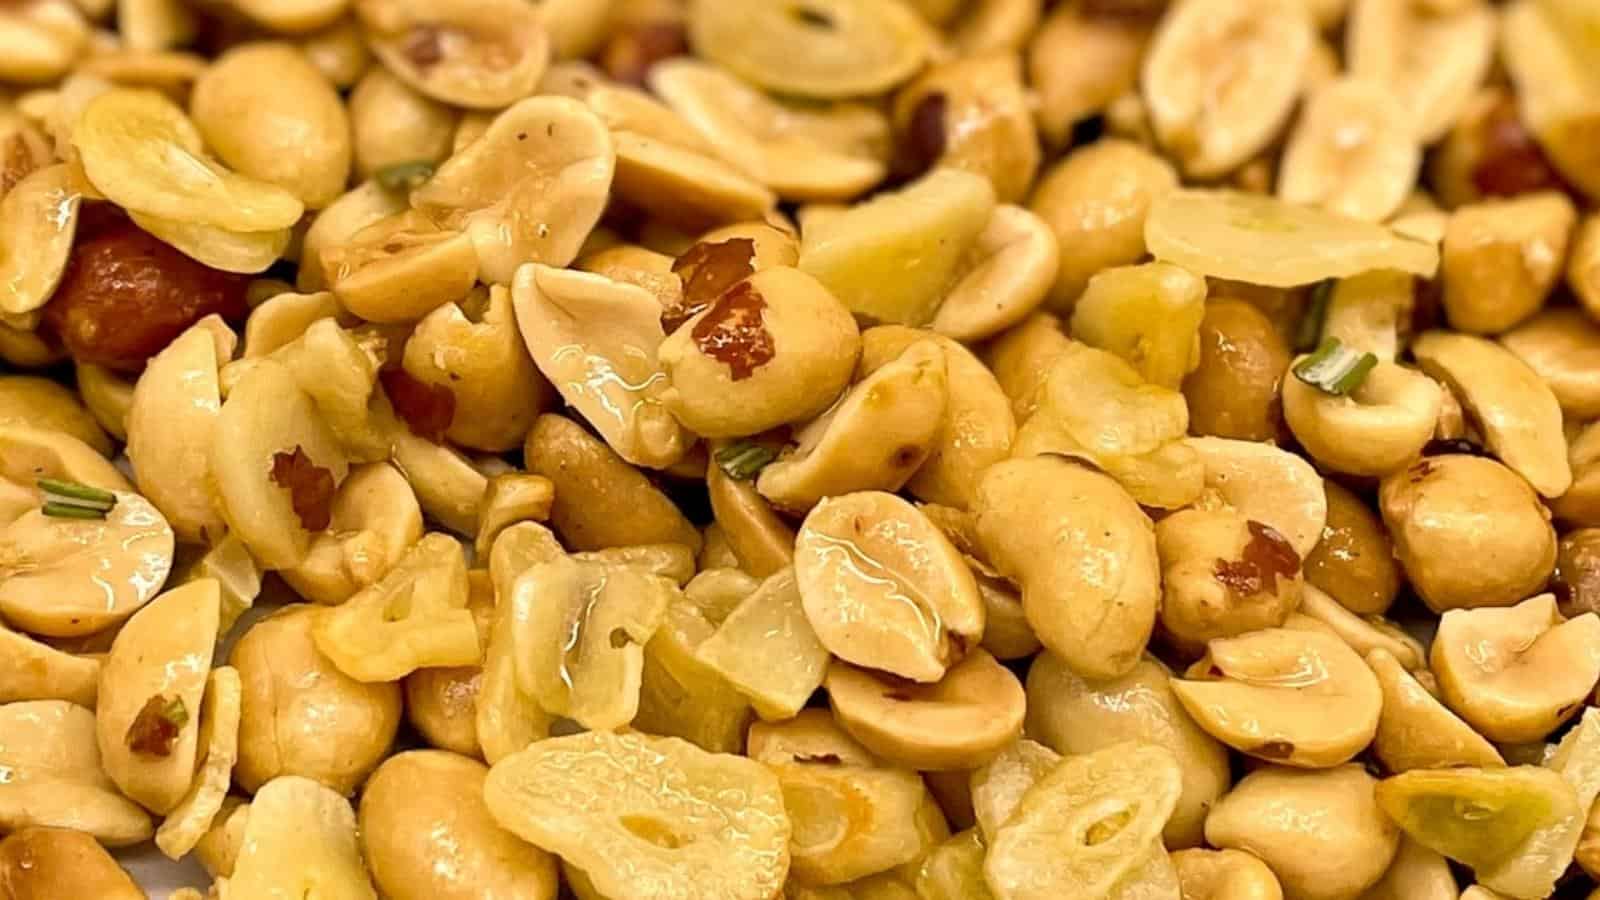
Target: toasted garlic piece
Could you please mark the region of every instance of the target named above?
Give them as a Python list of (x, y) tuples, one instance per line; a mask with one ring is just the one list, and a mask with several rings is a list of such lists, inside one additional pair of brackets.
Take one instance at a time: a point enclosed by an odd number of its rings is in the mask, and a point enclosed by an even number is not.
[(987, 177), (994, 186), (997, 199), (1004, 204), (1023, 201), (1040, 165), (1040, 149), (1019, 56), (1015, 53), (989, 52), (965, 56), (934, 66), (894, 97), (894, 118), (903, 142), (912, 144), (917, 163), (963, 169)]
[(1038, 312), (995, 339), (983, 358), (1002, 390), (1010, 401), (1017, 421), (1024, 421), (1038, 409), (1054, 362), (1071, 351), (1075, 343), (1066, 335), (1061, 321), (1053, 314)]
[(1022, 686), (1013, 674), (982, 649), (975, 649), (934, 685), (908, 687), (893, 679), (838, 662), (830, 665), (825, 683), (836, 719), (852, 736), (885, 761), (921, 771), (973, 769), (987, 762), (1021, 735), (1026, 702)]
[(454, 398), (454, 414), (445, 436), (458, 445), (491, 452), (503, 452), (519, 446), (536, 416), (551, 404), (554, 392), (535, 367), (519, 331), (509, 289), (495, 284), (486, 294), (471, 293), (464, 302), (442, 305), (420, 321), (407, 341), (402, 362), (406, 370), (421, 381), (447, 387)]
[(1479, 872), (1479, 881), (1485, 886), (1513, 897), (1554, 896), (1558, 880), (1565, 876), (1582, 835), (1586, 810), (1591, 809), (1600, 790), (1600, 780), (1595, 767), (1600, 760), (1600, 713), (1586, 709), (1578, 724), (1566, 734), (1545, 759), (1544, 766), (1558, 773), (1571, 789), (1577, 802), (1578, 813), (1550, 818), (1540, 824), (1512, 856), (1489, 869)]
[(1557, 558), (1556, 538), (1549, 514), (1530, 485), (1506, 466), (1482, 457), (1453, 454), (1426, 458), (1385, 478), (1379, 490), (1380, 509), (1395, 544), (1395, 552), (1418, 595), (1436, 612), (1461, 607), (1504, 606), (1518, 602), (1544, 587)]
[(1422, 157), (1422, 147), (1413, 136), (1405, 108), (1390, 93), (1385, 83), (1357, 78), (1339, 78), (1314, 90), (1289, 140), (1278, 172), (1277, 195), (1288, 202), (1320, 206), (1338, 214), (1368, 221), (1385, 221), (1402, 205), (1416, 179)]
[(1283, 625), (1300, 601), (1302, 587), (1301, 560), (1285, 538), (1271, 527), (1230, 510), (1190, 509), (1179, 510), (1155, 524), (1157, 547), (1161, 559), (1163, 593), (1160, 618), (1164, 632), (1179, 648), (1197, 653), (1210, 640)]
[(205, 159), (201, 134), (179, 107), (155, 91), (113, 88), (89, 102), (70, 137), (89, 180), (110, 199), (126, 209), (165, 220), (241, 232), (271, 231), (295, 225), (305, 208), (301, 201), (283, 188), (226, 169)]
[(1377, 678), (1385, 696), (1373, 750), (1389, 771), (1399, 773), (1414, 769), (1445, 768), (1460, 766), (1493, 767), (1505, 764), (1498, 751), (1482, 736), (1451, 712), (1405, 669), (1393, 654), (1383, 649), (1372, 649), (1365, 658)]
[(711, 0), (696, 0), (688, 5), (688, 35), (696, 53), (769, 91), (816, 99), (830, 99), (883, 93), (913, 75), (931, 52), (931, 32), (904, 3), (876, 3), (859, 0), (796, 0), (730, 8)]
[(652, 66), (649, 77), (650, 87), (727, 160), (786, 199), (801, 201), (848, 200), (879, 183), (887, 169), (884, 161), (890, 141), (888, 123), (879, 111), (860, 104), (838, 104), (830, 108), (813, 108), (781, 103), (715, 66), (684, 57)]
[(1431, 331), (1415, 340), (1412, 351), (1424, 371), (1447, 384), (1478, 424), (1491, 451), (1546, 497), (1560, 497), (1572, 484), (1572, 474), (1565, 452), (1561, 408), (1551, 388), (1534, 370), (1503, 347), (1475, 336)]
[(0, 425), (21, 425), (49, 431), (63, 432), (87, 445), (102, 456), (114, 456), (112, 443), (87, 404), (80, 403), (78, 394), (58, 382), (42, 376), (24, 375), (0, 375)]
[(1418, 0), (1353, 0), (1345, 31), (1345, 57), (1351, 74), (1384, 84), (1406, 112), (1411, 131), (1425, 145), (1434, 143), (1450, 129), (1486, 76), (1493, 59), (1496, 18), (1488, 4), (1469, 3), (1456, 10), (1437, 13)]
[(170, 859), (177, 860), (187, 855), (211, 827), (220, 812), (231, 781), (232, 768), (236, 762), (242, 698), (242, 687), (238, 670), (222, 665), (209, 673), (201, 706), (197, 716), (199, 724), (197, 770), (193, 782), (179, 804), (173, 808), (157, 831), (155, 841), (160, 851)]
[[(1349, 764), (1332, 769), (1308, 772), (1269, 766), (1254, 770), (1216, 804), (1206, 822), (1206, 838), (1212, 846), (1249, 852), (1267, 864), (1280, 882), (1284, 896), (1293, 900), (1338, 900), (1356, 897), (1381, 878), (1400, 845), (1400, 832), (1372, 797), (1378, 782), (1359, 765)], [(1302, 823), (1315, 820), (1318, 827), (1306, 828)]]
[[(100, 521), (48, 517), (39, 508), (32, 508), (0, 530), (0, 613), (11, 623), (34, 634), (62, 637), (85, 636), (118, 624), (145, 605), (159, 590), (171, 568), (174, 543), (172, 530), (157, 510), (138, 494), (116, 492), (116, 505)], [(38, 501), (28, 498), (30, 508)]]
[(1600, 617), (1588, 613), (1567, 621), (1558, 613), (1553, 595), (1543, 594), (1506, 609), (1449, 610), (1444, 614), (1429, 657), (1445, 703), (1490, 740), (1511, 743), (1541, 740), (1578, 711), (1600, 675)]
[(381, 219), (349, 235), (345, 242), (322, 249), (319, 263), (332, 290), (344, 307), (367, 321), (383, 323), (407, 322), (422, 318), (433, 309), (466, 296), (476, 280), (480, 264), (469, 235), (455, 230), (440, 229), (420, 214), (408, 211)]
[(212, 442), (211, 465), (224, 517), (257, 558), (269, 568), (289, 568), (301, 563), (309, 549), (312, 533), (306, 521), (315, 524), (320, 510), (297, 506), (285, 484), (295, 477), (292, 473), (275, 479), (271, 472), (295, 466), (296, 457), (307, 459), (306, 467), (326, 473), (335, 488), (348, 472), (348, 463), (333, 434), (288, 368), (274, 361), (263, 360), (256, 363), (230, 393), (217, 422), (218, 433), (229, 435), (229, 440)]
[(535, 264), (520, 270), (512, 294), (517, 323), (532, 359), (570, 406), (589, 419), (614, 451), (633, 464), (665, 468), (682, 457), (690, 441), (662, 401), (668, 382), (655, 353), (663, 339), (660, 307), (646, 290), (599, 276)]
[(830, 656), (807, 618), (794, 572), (786, 568), (764, 580), (732, 609), (694, 650), (694, 657), (747, 697), (758, 714), (768, 721), (786, 720), (796, 715), (823, 682)]
[(971, 771), (969, 781), (972, 805), (978, 832), (984, 841), (992, 841), (997, 831), (1010, 819), (1026, 792), (1047, 775), (1063, 761), (1062, 754), (1034, 740), (1020, 738), (1013, 741), (992, 759)]
[(102, 661), (95, 657), (69, 654), (21, 633), (0, 626), (0, 704), (39, 700), (61, 700), (92, 709), (95, 704)]
[(1313, 459), (1332, 470), (1349, 474), (1382, 477), (1414, 461), (1434, 434), (1442, 403), (1442, 390), (1433, 379), (1415, 370), (1381, 360), (1357, 389), (1342, 397), (1328, 394), (1294, 377), (1285, 378), (1282, 389), (1283, 416), (1297, 439)]
[(557, 267), (571, 263), (604, 210), (616, 161), (616, 150), (603, 122), (581, 103), (564, 97), (532, 97), (501, 113), (478, 140), (449, 158), (431, 178), (411, 196), (413, 206), (445, 227), (466, 231), (478, 253), (481, 281), (511, 285), (519, 266), (529, 261)]
[(33, 826), (65, 828), (86, 833), (110, 847), (130, 846), (148, 840), (154, 831), (148, 812), (121, 794), (103, 768), (95, 736), (96, 720), (94, 712), (61, 700), (10, 703), (0, 706), (0, 765), (7, 773), (7, 780), (0, 784), (0, 827), (9, 833)]
[(21, 178), (9, 191), (0, 192), (0, 317), (26, 317), (43, 307), (55, 290), (65, 268), (76, 230), (80, 195), (72, 190), (67, 166), (50, 164)]
[[(1182, 704), (1208, 733), (1240, 751), (1265, 760), (1302, 768), (1328, 768), (1349, 760), (1370, 743), (1378, 725), (1382, 696), (1378, 682), (1359, 656), (1337, 637), (1317, 632), (1272, 628), (1209, 642), (1206, 656), (1189, 671), (1194, 678), (1174, 681), (1173, 688)], [(1341, 712), (1336, 717), (1327, 712), (1336, 707)]]
[(1164, 746), (1178, 759), (1182, 770), (1182, 792), (1162, 834), (1168, 847), (1198, 846), (1207, 811), (1231, 784), (1226, 748), (1198, 726), (1180, 704), (1171, 686), (1173, 678), (1164, 665), (1150, 657), (1143, 658), (1128, 674), (1106, 681), (1085, 679), (1075, 673), (1057, 656), (1047, 652), (1036, 659), (1028, 674), (1027, 732), (1054, 750), (1069, 755), (1091, 752), (1128, 740)]
[(669, 604), (661, 625), (646, 645), (640, 683), (638, 709), (631, 726), (646, 733), (682, 738), (710, 752), (738, 753), (744, 748), (746, 731), (754, 715), (749, 699), (718, 671), (697, 657), (697, 649), (713, 634), (727, 614), (720, 601), (715, 605), (702, 602), (705, 593), (713, 587), (720, 594), (725, 584), (734, 602), (752, 593), (759, 583), (736, 569), (708, 569), (689, 582), (682, 597), (675, 597)]
[(791, 830), (779, 781), (769, 769), (752, 760), (725, 754), (709, 754), (679, 739), (591, 732), (541, 741), (497, 763), (489, 773), (483, 792), (491, 814), (501, 827), (583, 869), (601, 896), (624, 896), (641, 882), (679, 888), (691, 884), (700, 896), (740, 900), (764, 900), (779, 893), (788, 869)]
[(946, 414), (948, 402), (946, 355), (942, 348), (929, 340), (913, 344), (899, 356), (859, 381), (833, 408), (794, 434), (798, 445), (792, 453), (763, 468), (756, 482), (757, 490), (776, 506), (797, 511), (809, 509), (825, 498), (860, 491), (898, 491), (927, 459)]
[(1171, 857), (1179, 879), (1182, 900), (1282, 900), (1282, 889), (1271, 869), (1256, 856), (1241, 850), (1215, 850), (1194, 848), (1174, 852)]
[(219, 316), (212, 315), (191, 327), (150, 360), (136, 385), (127, 420), (129, 462), (133, 465), (140, 490), (162, 511), (179, 539), (192, 543), (208, 543), (220, 539), (227, 529), (210, 488), (210, 460), (222, 403), (218, 378), (219, 367), (231, 359), (238, 339)]
[(337, 90), (298, 49), (289, 44), (261, 43), (233, 48), (216, 59), (195, 82), (190, 105), (195, 124), (208, 145), (226, 164), (243, 174), (287, 190), (311, 209), (323, 208), (341, 195), (348, 179), (352, 156), (350, 122)]
[(1531, 367), (1549, 385), (1566, 417), (1587, 421), (1600, 415), (1600, 383), (1595, 376), (1600, 370), (1600, 326), (1582, 310), (1570, 308), (1556, 308), (1543, 311), (1518, 327), (1500, 337), (1499, 342)]
[(419, 91), (441, 102), (477, 109), (495, 109), (508, 106), (533, 93), (549, 61), (549, 39), (533, 7), (510, 0), (455, 0), (443, 4), (418, 0), (355, 0), (352, 5), (366, 30), (369, 48), (390, 71)]
[(1119, 356), (1136, 370), (1144, 381), (1170, 389), (1178, 389), (1186, 375), (1195, 370), (1200, 361), (1199, 330), (1205, 311), (1206, 287), (1205, 280), (1179, 267), (1161, 262), (1144, 265), (1112, 268), (1094, 275), (1074, 306), (1070, 328), (1075, 339)]
[(902, 326), (877, 326), (862, 334), (862, 353), (858, 368), (863, 373), (873, 373), (895, 360), (904, 359), (908, 348), (922, 341), (931, 341), (943, 352), (948, 396), (942, 422), (932, 438), (931, 450), (905, 486), (918, 499), (963, 509), (970, 506), (980, 473), (990, 465), (1009, 457), (1017, 426), (1008, 401), (992, 373), (974, 354), (955, 340)]
[(347, 799), (324, 785), (303, 777), (285, 776), (271, 780), (258, 791), (251, 803), (238, 856), (231, 875), (222, 881), (224, 896), (241, 900), (270, 900), (275, 897), (316, 894), (334, 900), (375, 900), (376, 895), (360, 855), (355, 815)]
[(96, 713), (98, 745), (105, 770), (124, 794), (160, 815), (171, 812), (187, 794), (197, 770), (201, 705), (218, 630), (221, 596), (217, 582), (204, 579), (167, 591), (133, 616), (117, 635), (103, 668)]
[(1500, 200), (1489, 200), (1459, 207), (1450, 218), (1441, 247), (1441, 272), (1444, 310), (1453, 329), (1478, 334), (1503, 333), (1539, 310), (1559, 280), (1577, 215), (1571, 200), (1561, 193), (1548, 191)]
[(926, 683), (937, 681), (983, 633), (984, 609), (970, 570), (943, 533), (917, 509), (892, 494), (868, 491), (824, 499), (806, 518), (796, 542), (795, 569), (807, 617), (825, 648), (845, 661)]
[(1600, 108), (1595, 99), (1595, 80), (1587, 58), (1594, 48), (1592, 14), (1582, 3), (1516, 2), (1508, 5), (1502, 18), (1500, 50), (1518, 97), (1520, 113), (1545, 153), (1566, 178), (1592, 198), (1600, 195), (1600, 178), (1595, 174), (1596, 150), (1593, 138), (1600, 116)]
[(1112, 678), (1132, 670), (1153, 629), (1160, 593), (1155, 536), (1149, 518), (1113, 479), (1058, 457), (1043, 456), (999, 462), (984, 472), (973, 507), (980, 543), (997, 570), (1021, 583), (1024, 613), (1042, 643), (1085, 677)]
[(560, 558), (530, 568), (517, 578), (508, 598), (518, 688), (552, 715), (566, 716), (591, 729), (621, 728), (632, 720), (637, 710), (645, 644), (657, 630), (675, 593), (673, 582), (632, 567)]
[(1314, 27), (1302, 3), (1262, 0), (1240, 3), (1229, 0), (1181, 0), (1163, 18), (1149, 46), (1142, 72), (1143, 95), (1160, 142), (1179, 158), (1185, 171), (1193, 177), (1213, 177), (1227, 173), (1265, 148), (1287, 121), (1298, 95), (1314, 39)]
[(1079, 900), (1112, 895), (1115, 885), (1143, 866), (1147, 850), (1159, 848), (1160, 832), (1179, 794), (1180, 774), (1176, 760), (1164, 749), (1151, 745), (1121, 744), (1088, 754), (1068, 758), (1025, 792), (1016, 810), (994, 834), (984, 866), (986, 880), (998, 899), (1007, 900), (1041, 900), (1052, 897)]
[(989, 338), (1020, 322), (1044, 301), (1055, 280), (1061, 261), (1059, 244), (1047, 221), (1020, 206), (1002, 205), (995, 208), (983, 230), (979, 232), (961, 267), (962, 272), (927, 326), (936, 333), (967, 343)]
[(884, 322), (916, 326), (930, 321), (962, 268), (962, 260), (989, 222), (995, 207), (995, 191), (986, 179), (960, 169), (938, 168), (897, 191), (883, 193), (804, 229), (799, 268), (817, 279), (853, 312)]

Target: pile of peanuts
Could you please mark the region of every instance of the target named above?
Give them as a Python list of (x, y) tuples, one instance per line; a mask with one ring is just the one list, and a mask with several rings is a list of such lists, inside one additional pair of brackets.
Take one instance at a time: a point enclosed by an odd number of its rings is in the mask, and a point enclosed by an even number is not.
[(556, 900), (1527, 900), (1600, 897), (1600, 2), (1560, 0), (14, 0), (0, 3), (0, 900)]

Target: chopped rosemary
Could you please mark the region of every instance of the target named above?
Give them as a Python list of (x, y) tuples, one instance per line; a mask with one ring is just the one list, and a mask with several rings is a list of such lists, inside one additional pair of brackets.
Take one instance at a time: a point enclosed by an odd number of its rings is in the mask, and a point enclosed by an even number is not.
[(434, 162), (424, 161), (414, 161), (390, 165), (377, 170), (374, 176), (383, 188), (390, 191), (413, 190), (431, 178), (436, 168)]
[(45, 478), (37, 479), (37, 485), (44, 496), (43, 513), (50, 517), (85, 519), (103, 519), (117, 504), (115, 493), (74, 482)]
[(740, 441), (722, 448), (715, 453), (715, 461), (730, 478), (743, 481), (751, 479), (776, 458), (776, 454), (773, 450), (750, 441)]
[(1321, 343), (1315, 352), (1292, 367), (1293, 374), (1301, 381), (1326, 393), (1338, 396), (1347, 395), (1359, 387), (1379, 361), (1374, 354), (1345, 346), (1336, 338), (1330, 337)]
[(1295, 349), (1299, 352), (1308, 352), (1318, 347), (1325, 324), (1332, 292), (1336, 284), (1335, 279), (1327, 279), (1317, 284), (1311, 292), (1308, 306), (1299, 322), (1296, 338)]

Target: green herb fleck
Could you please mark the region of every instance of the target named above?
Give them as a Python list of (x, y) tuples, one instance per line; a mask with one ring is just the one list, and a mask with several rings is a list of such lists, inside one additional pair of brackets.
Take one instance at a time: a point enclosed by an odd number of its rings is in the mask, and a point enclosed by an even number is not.
[(1293, 366), (1292, 372), (1301, 381), (1325, 393), (1338, 396), (1347, 395), (1358, 388), (1378, 362), (1374, 354), (1345, 346), (1336, 338), (1329, 337), (1313, 353)]
[(434, 163), (429, 161), (414, 161), (390, 165), (378, 170), (374, 176), (383, 188), (390, 191), (412, 191), (424, 183), (434, 174), (436, 167)]
[(742, 481), (751, 479), (776, 458), (775, 451), (750, 441), (738, 441), (715, 452), (715, 461), (730, 478)]

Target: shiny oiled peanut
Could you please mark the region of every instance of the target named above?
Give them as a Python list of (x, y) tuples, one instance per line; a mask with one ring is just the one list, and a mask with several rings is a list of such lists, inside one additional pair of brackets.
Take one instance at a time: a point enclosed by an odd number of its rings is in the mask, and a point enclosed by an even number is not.
[(1556, 596), (1559, 608), (1563, 615), (1574, 617), (1586, 612), (1600, 612), (1600, 530), (1592, 528), (1579, 528), (1562, 535), (1558, 547), (1557, 561), (1550, 588)]
[(959, 58), (933, 67), (895, 95), (894, 116), (902, 145), (910, 148), (917, 164), (951, 166), (986, 176), (994, 186), (997, 199), (1004, 204), (1022, 202), (1040, 163), (1039, 143), (1024, 84), (1021, 57), (1008, 53), (990, 53)]
[(366, 31), (368, 43), (376, 57), (392, 72), (420, 92), (442, 102), (470, 108), (499, 109), (532, 94), (550, 59), (549, 39), (531, 5), (503, 0), (451, 0), (442, 4), (414, 0), (357, 0), (352, 5)]
[(1301, 576), (1299, 558), (1280, 533), (1262, 523), (1247, 519), (1235, 511), (1188, 509), (1170, 515), (1156, 524), (1157, 545), (1163, 568), (1163, 598), (1160, 619), (1164, 634), (1182, 649), (1196, 651), (1209, 640), (1281, 625), (1300, 602)]
[(1060, 246), (1067, 249), (1046, 305), (1053, 311), (1066, 314), (1093, 275), (1105, 268), (1136, 263), (1145, 253), (1143, 222), (1154, 198), (1178, 186), (1178, 176), (1171, 164), (1143, 147), (1121, 140), (1109, 139), (1075, 150), (1043, 174), (1029, 203), (1029, 209), (1045, 221), (1055, 233)]
[(922, 512), (894, 495), (880, 492), (862, 492), (826, 499), (810, 512), (797, 537), (795, 560), (796, 575), (806, 615), (822, 644), (843, 660), (924, 683), (939, 681), (983, 633), (984, 611), (973, 576), (958, 552)]
[(964, 261), (957, 278), (929, 325), (936, 333), (965, 342), (991, 337), (1022, 320), (1045, 300), (1060, 267), (1061, 251), (1054, 233), (1044, 219), (1020, 206), (1002, 205), (995, 208)]
[(1282, 889), (1271, 869), (1256, 856), (1241, 850), (1215, 850), (1192, 848), (1172, 853), (1172, 861), (1177, 871), (1182, 900), (1282, 900)]
[(1595, 375), (1600, 362), (1600, 326), (1580, 309), (1556, 308), (1543, 311), (1500, 337), (1500, 343), (1525, 362), (1550, 386), (1564, 415), (1573, 419), (1588, 420), (1600, 415), (1600, 382)]
[(1362, 499), (1337, 482), (1324, 480), (1327, 505), (1327, 518), (1319, 542), (1303, 562), (1306, 583), (1327, 593), (1350, 611), (1360, 615), (1381, 615), (1387, 611), (1399, 590), (1400, 568), (1395, 558), (1393, 543), (1381, 519)]
[(1443, 240), (1441, 270), (1444, 287), (1444, 308), (1450, 324), (1458, 330), (1479, 334), (1497, 334), (1508, 330), (1538, 311), (1560, 278), (1576, 217), (1572, 202), (1563, 194), (1550, 191), (1503, 200), (1493, 200), (1462, 207), (1453, 214)]
[(393, 466), (384, 462), (354, 468), (331, 502), (329, 529), (313, 537), (305, 558), (294, 568), (279, 570), (279, 575), (306, 600), (327, 605), (342, 603), (363, 588), (378, 581), (423, 534), (423, 513), (408, 480)]
[(1374, 649), (1365, 656), (1383, 691), (1384, 700), (1373, 748), (1379, 760), (1391, 771), (1397, 773), (1416, 768), (1446, 768), (1458, 766), (1493, 767), (1504, 764), (1499, 753), (1487, 740), (1449, 710), (1386, 650)]
[(435, 166), (451, 154), (458, 116), (451, 108), (415, 91), (382, 67), (369, 70), (351, 92), (348, 105), (354, 166), (358, 178), (370, 178), (390, 168), (420, 164)]
[(1395, 553), (1414, 589), (1430, 608), (1440, 611), (1461, 607), (1504, 606), (1519, 602), (1544, 585), (1556, 561), (1556, 537), (1546, 510), (1531, 487), (1511, 470), (1489, 459), (1462, 455), (1431, 456), (1385, 478), (1380, 486), (1379, 505), (1385, 523), (1395, 543)]
[(1362, 896), (1366, 900), (1452, 900), (1459, 897), (1459, 889), (1449, 863), (1441, 854), (1420, 844), (1408, 835), (1403, 835), (1399, 850), (1384, 877)]
[[(1085, 677), (1111, 678), (1134, 668), (1153, 628), (1160, 594), (1156, 540), (1151, 522), (1127, 493), (1110, 478), (1059, 457), (1035, 457), (998, 463), (985, 471), (973, 506), (980, 542), (996, 569), (1021, 583), (1025, 615), (1043, 644)], [(1107, 568), (1086, 564), (1090, 558), (1104, 561)]]
[(298, 604), (251, 625), (233, 648), (228, 661), (239, 671), (244, 686), (239, 754), (235, 775), (241, 788), (252, 792), (280, 775), (299, 775), (314, 779), (342, 793), (351, 793), (387, 754), (401, 718), (401, 692), (397, 683), (361, 683), (343, 674), (316, 649), (311, 633), (316, 609)]
[(350, 120), (335, 89), (298, 49), (286, 44), (262, 43), (235, 47), (210, 66), (195, 84), (190, 106), (196, 126), (207, 143), (224, 162), (239, 172), (286, 189), (313, 210), (328, 205), (343, 192), (352, 160)]
[(1211, 504), (1220, 501), (1248, 517), (1271, 527), (1286, 539), (1300, 558), (1304, 559), (1317, 544), (1326, 521), (1326, 499), (1321, 480), (1312, 466), (1301, 457), (1269, 444), (1209, 437), (1185, 439), (1184, 444), (1197, 453), (1204, 468), (1204, 489)]
[(1303, 588), (1300, 608), (1286, 621), (1286, 626), (1299, 629), (1331, 632), (1363, 657), (1372, 651), (1380, 649), (1391, 654), (1408, 669), (1422, 671), (1425, 667), (1426, 651), (1423, 645), (1399, 626), (1380, 616), (1360, 616), (1343, 607), (1339, 602), (1317, 588), (1308, 585)]
[(1206, 823), (1206, 838), (1213, 846), (1249, 852), (1264, 861), (1277, 877), (1288, 900), (1354, 900), (1381, 878), (1399, 848), (1400, 832), (1372, 797), (1377, 781), (1356, 764), (1320, 771), (1299, 771), (1268, 766), (1249, 774), (1215, 806)]
[(1066, 144), (1076, 123), (1106, 109), (1135, 87), (1142, 52), (1149, 38), (1150, 24), (1135, 18), (1093, 15), (1095, 10), (1069, 5), (1056, 7), (1049, 12), (1027, 48), (1027, 77), (1038, 96), (1036, 117), (1044, 140), (1053, 147)]
[(1345, 396), (1332, 396), (1296, 377), (1287, 378), (1282, 385), (1283, 416), (1290, 430), (1312, 458), (1329, 469), (1348, 474), (1380, 477), (1403, 467), (1415, 459), (1434, 434), (1442, 403), (1442, 389), (1433, 379), (1416, 370), (1381, 360), (1358, 387)]
[(373, 323), (402, 323), (417, 320), (439, 306), (464, 298), (475, 282), (480, 264), (469, 235), (456, 230), (439, 228), (418, 213), (409, 211), (381, 218), (347, 236), (346, 241), (321, 248), (318, 262), (329, 286), (345, 309)]
[(324, 265), (324, 253), (347, 243), (356, 234), (371, 225), (407, 210), (406, 198), (398, 192), (389, 191), (375, 180), (370, 180), (348, 191), (315, 214), (304, 234), (301, 244), (301, 261), (296, 278), (298, 289), (304, 292), (327, 291), (338, 272), (336, 265), (332, 270)]
[(44, 377), (28, 375), (0, 375), (0, 425), (16, 424), (63, 432), (87, 445), (103, 456), (111, 456), (113, 445), (91, 410), (69, 388)]
[(1182, 790), (1163, 832), (1165, 844), (1174, 848), (1200, 845), (1206, 812), (1228, 788), (1231, 781), (1226, 748), (1197, 725), (1173, 693), (1171, 672), (1155, 658), (1145, 657), (1127, 674), (1111, 680), (1087, 680), (1074, 673), (1059, 657), (1047, 652), (1036, 658), (1027, 675), (1027, 733), (1059, 753), (1071, 755), (1091, 752), (1129, 740), (1160, 745), (1168, 749), (1181, 764)]
[(1228, 298), (1219, 298), (1206, 304), (1199, 330), (1200, 354), (1198, 364), (1184, 379), (1181, 386), (1189, 409), (1190, 427), (1194, 434), (1249, 440), (1265, 440), (1276, 436), (1280, 428), (1277, 398), (1290, 362), (1288, 347), (1267, 316), (1249, 302)]
[(0, 628), (0, 648), (6, 653), (0, 661), (0, 704), (36, 700), (62, 700), (90, 708), (94, 707), (102, 661), (96, 657), (70, 654), (8, 628)]
[(827, 409), (847, 384), (860, 351), (859, 331), (845, 306), (819, 281), (797, 269), (776, 266), (759, 272), (732, 286), (660, 344), (660, 359), (669, 383), (661, 400), (690, 431), (706, 437), (740, 437), (781, 425), (809, 420)]
[(29, 827), (14, 831), (0, 842), (0, 885), (5, 888), (7, 900), (36, 900), (64, 896), (92, 896), (106, 900), (143, 900), (145, 894), (127, 872), (88, 834), (63, 828)]
[(358, 817), (363, 853), (377, 887), (394, 900), (437, 898), (456, 900), (492, 896), (516, 900), (553, 900), (557, 893), (556, 862), (549, 854), (521, 841), (495, 823), (484, 804), (482, 786), (489, 770), (477, 761), (446, 752), (422, 750), (394, 755), (374, 772), (361, 796)]
[(1070, 328), (1075, 339), (1116, 354), (1133, 366), (1145, 381), (1174, 390), (1199, 365), (1201, 357), (1200, 330), (1205, 312), (1206, 286), (1204, 280), (1180, 268), (1162, 263), (1108, 269), (1092, 277), (1074, 308)]

